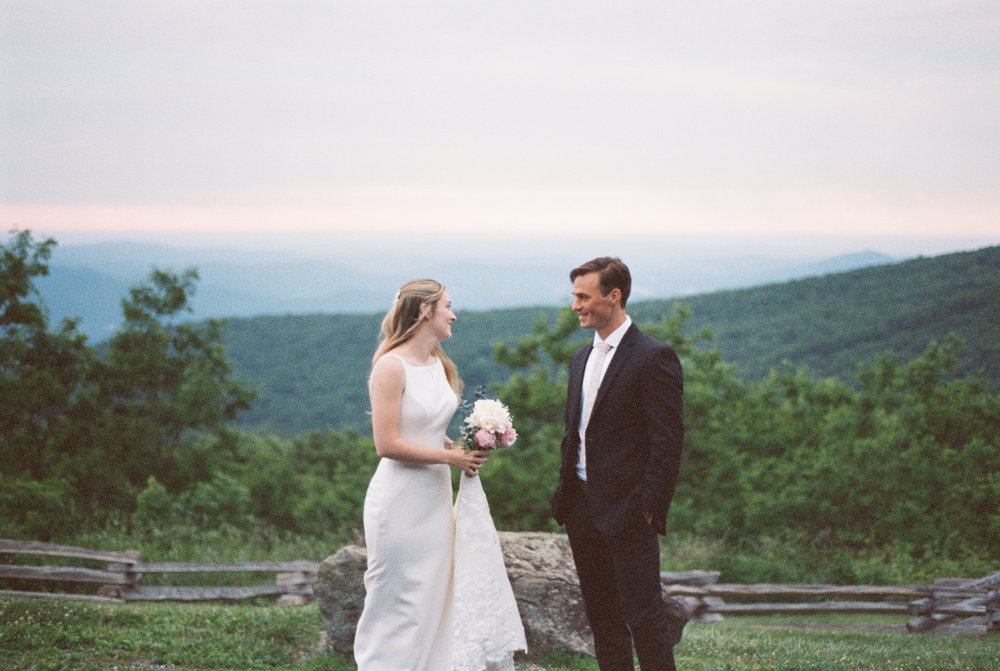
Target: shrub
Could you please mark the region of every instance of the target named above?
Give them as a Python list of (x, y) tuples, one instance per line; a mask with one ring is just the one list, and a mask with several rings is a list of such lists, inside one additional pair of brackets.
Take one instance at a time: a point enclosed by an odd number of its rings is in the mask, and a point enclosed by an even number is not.
[(0, 536), (11, 538), (21, 538), (47, 541), (57, 537), (75, 528), (79, 521), (69, 493), (69, 486), (62, 480), (52, 480), (35, 481), (25, 477), (16, 477), (10, 480), (0, 479)]

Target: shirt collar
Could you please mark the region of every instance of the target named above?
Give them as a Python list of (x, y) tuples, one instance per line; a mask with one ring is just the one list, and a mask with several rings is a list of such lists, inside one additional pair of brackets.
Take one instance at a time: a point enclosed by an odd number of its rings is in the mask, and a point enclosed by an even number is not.
[[(626, 332), (632, 324), (632, 320), (626, 315), (625, 321), (603, 341), (610, 345), (613, 349), (618, 347)], [(594, 341), (594, 345), (599, 344), (602, 340), (595, 330)]]

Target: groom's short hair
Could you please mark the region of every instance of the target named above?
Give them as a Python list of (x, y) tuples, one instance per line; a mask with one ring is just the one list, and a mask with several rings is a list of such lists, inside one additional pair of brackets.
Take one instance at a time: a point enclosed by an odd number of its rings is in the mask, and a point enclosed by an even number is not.
[(621, 306), (625, 309), (631, 290), (631, 275), (627, 266), (619, 257), (598, 257), (576, 267), (570, 273), (570, 281), (573, 282), (579, 276), (595, 272), (599, 273), (599, 284), (602, 295), (606, 295), (616, 288), (620, 290), (621, 296)]

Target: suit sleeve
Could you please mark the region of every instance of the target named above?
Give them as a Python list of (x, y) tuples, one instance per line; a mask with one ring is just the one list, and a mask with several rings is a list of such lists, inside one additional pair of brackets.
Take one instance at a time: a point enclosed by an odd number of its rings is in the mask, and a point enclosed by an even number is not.
[(684, 436), (683, 425), (683, 375), (678, 357), (672, 349), (661, 344), (655, 351), (644, 379), (642, 394), (643, 411), (648, 429), (649, 453), (638, 503), (642, 512), (652, 514), (654, 525), (660, 533), (664, 532), (667, 512), (676, 488)]

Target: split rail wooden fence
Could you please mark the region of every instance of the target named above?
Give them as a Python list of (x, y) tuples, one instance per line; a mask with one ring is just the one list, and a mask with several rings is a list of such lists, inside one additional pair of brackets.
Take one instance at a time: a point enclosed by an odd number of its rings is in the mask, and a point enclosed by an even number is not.
[[(56, 557), (105, 562), (103, 568), (93, 568), (47, 565), (0, 564), (0, 579), (57, 584), (97, 584), (96, 594), (83, 594), (72, 592), (0, 590), (0, 595), (57, 599), (100, 601), (194, 601), (219, 600), (233, 601), (265, 597), (277, 597), (281, 603), (304, 603), (312, 598), (319, 563), (307, 561), (279, 562), (240, 562), (224, 564), (192, 563), (143, 563), (138, 551), (108, 552), (44, 543), (0, 539), (0, 555), (26, 555)], [(210, 575), (233, 572), (275, 574), (274, 584), (243, 586), (174, 586), (142, 585), (142, 576), (153, 574), (201, 574)]]
[[(940, 579), (930, 586), (859, 586), (792, 584), (719, 584), (719, 573), (711, 571), (662, 572), (664, 593), (684, 601), (695, 622), (719, 621), (726, 615), (853, 613), (912, 615), (906, 626), (910, 632), (936, 631), (953, 634), (985, 634), (1000, 629), (1000, 571), (979, 579)], [(9, 596), (120, 602), (129, 601), (194, 601), (217, 600), (232, 601), (275, 596), (283, 603), (305, 603), (312, 599), (319, 563), (308, 561), (278, 562), (248, 562), (224, 564), (180, 563), (143, 563), (138, 551), (110, 552), (43, 543), (0, 539), (0, 559), (29, 555), (104, 562), (103, 568), (85, 568), (72, 566), (0, 564), (0, 579), (55, 585), (76, 584), (97, 585), (96, 593), (45, 591), (0, 590), (0, 596)], [(243, 586), (158, 586), (141, 584), (143, 575), (193, 573), (210, 575), (231, 572), (275, 574), (274, 584)]]
[(890, 586), (783, 584), (717, 584), (718, 572), (695, 571), (678, 573), (665, 572), (661, 574), (665, 594), (681, 600), (686, 604), (693, 620), (705, 622), (718, 621), (727, 615), (802, 614), (825, 613), (859, 613), (912, 615), (905, 626), (912, 632), (934, 631), (949, 634), (980, 635), (1000, 630), (1000, 571), (977, 580), (957, 579), (940, 579), (930, 586)]

